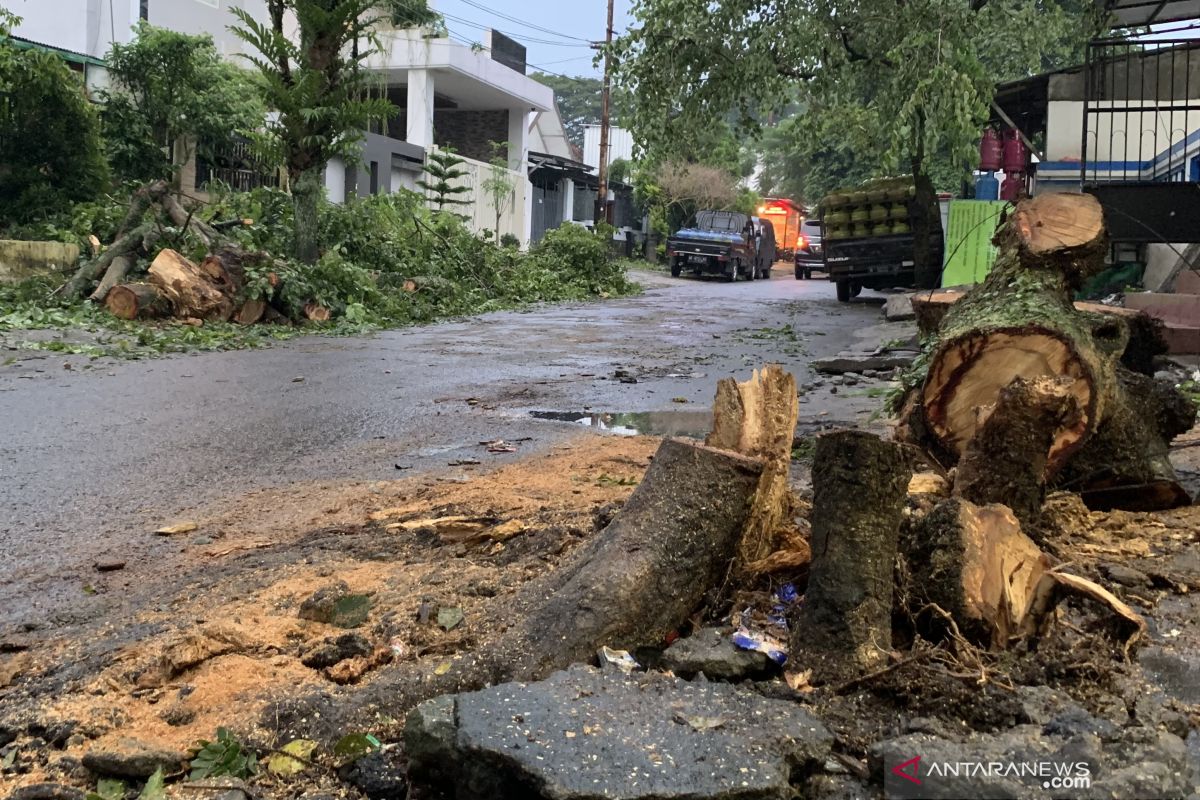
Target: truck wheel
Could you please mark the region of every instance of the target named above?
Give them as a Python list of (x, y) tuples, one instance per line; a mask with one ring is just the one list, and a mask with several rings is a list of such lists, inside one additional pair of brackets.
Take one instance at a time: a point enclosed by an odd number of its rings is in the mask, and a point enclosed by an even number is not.
[(850, 302), (852, 296), (851, 291), (851, 285), (849, 281), (836, 281), (836, 288), (837, 298), (839, 302), (846, 303)]
[(730, 273), (727, 277), (728, 281), (732, 283), (738, 281), (739, 277), (739, 272), (740, 266), (739, 261), (735, 259), (730, 262)]
[(672, 277), (680, 277), (682, 270), (682, 261), (674, 258), (671, 263), (670, 270)]
[(857, 297), (862, 293), (863, 285), (859, 282), (852, 282), (850, 289), (851, 293), (851, 297)]
[(747, 279), (750, 281), (754, 281), (758, 277), (757, 272), (757, 266), (753, 262), (749, 265), (749, 269), (747, 271)]
[(795, 265), (795, 280), (804, 280), (804, 269), (799, 265)]

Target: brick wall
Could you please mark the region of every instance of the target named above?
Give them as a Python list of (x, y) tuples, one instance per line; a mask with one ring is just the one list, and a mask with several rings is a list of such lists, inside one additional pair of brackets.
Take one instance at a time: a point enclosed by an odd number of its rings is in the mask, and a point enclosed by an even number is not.
[[(508, 114), (507, 110), (493, 111), (472, 111), (445, 109), (435, 109), (434, 121), (435, 143), (442, 147), (452, 147), (462, 156), (489, 163), (495, 155), (490, 142), (506, 142), (508, 135)], [(498, 155), (507, 157), (506, 151)]]

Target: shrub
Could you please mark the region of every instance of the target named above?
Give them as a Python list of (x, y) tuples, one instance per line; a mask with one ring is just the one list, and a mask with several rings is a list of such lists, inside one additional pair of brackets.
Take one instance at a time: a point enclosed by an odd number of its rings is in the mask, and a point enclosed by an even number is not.
[(105, 189), (108, 179), (97, 115), (85, 95), (82, 82), (58, 56), (36, 50), (18, 50), (9, 37), (9, 24), (17, 19), (0, 8), (0, 219), (14, 224), (41, 220), (68, 203), (93, 199)]

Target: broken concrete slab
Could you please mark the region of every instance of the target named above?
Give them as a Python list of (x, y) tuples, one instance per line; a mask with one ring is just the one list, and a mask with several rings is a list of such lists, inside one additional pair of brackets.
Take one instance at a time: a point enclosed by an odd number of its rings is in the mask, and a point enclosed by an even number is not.
[(861, 373), (865, 370), (873, 370), (877, 371), (908, 368), (919, 354), (915, 351), (902, 350), (876, 354), (844, 353), (834, 357), (813, 360), (810, 365), (816, 372), (830, 374)]
[(734, 681), (763, 678), (777, 669), (773, 661), (766, 654), (741, 649), (732, 642), (729, 631), (716, 628), (706, 628), (696, 631), (692, 636), (677, 640), (663, 653), (660, 667), (686, 679), (690, 679), (701, 673), (711, 679)]
[(890, 322), (898, 322), (914, 320), (916, 316), (913, 306), (913, 293), (891, 294), (884, 305), (883, 312), (885, 319)]
[(821, 722), (795, 703), (771, 700), (726, 683), (693, 683), (654, 673), (629, 676), (578, 666), (533, 684), (506, 684), (452, 697), (456, 713), (450, 714), (444, 697), (421, 706), (408, 717), (405, 735), (409, 750), (409, 776), (415, 785), (450, 787), (459, 795), (504, 800), (581, 800), (593, 798), (678, 800), (762, 800), (793, 796), (791, 778), (821, 766), (830, 752), (832, 736)]

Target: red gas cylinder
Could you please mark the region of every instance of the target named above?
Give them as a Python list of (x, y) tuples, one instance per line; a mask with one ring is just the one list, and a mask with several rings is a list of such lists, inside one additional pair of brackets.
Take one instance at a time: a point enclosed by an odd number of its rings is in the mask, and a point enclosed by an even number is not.
[(1021, 194), (1025, 187), (1025, 177), (1022, 173), (1008, 172), (1000, 188), (1000, 199), (1011, 202), (1015, 202)]
[(980, 144), (980, 164), (979, 169), (984, 172), (997, 171), (1001, 168), (1002, 158), (1002, 144), (1000, 138), (995, 129), (989, 127), (984, 130)]
[(1020, 173), (1026, 171), (1028, 163), (1028, 151), (1016, 130), (1011, 129), (1004, 131), (1003, 142), (1003, 166), (1006, 173)]

